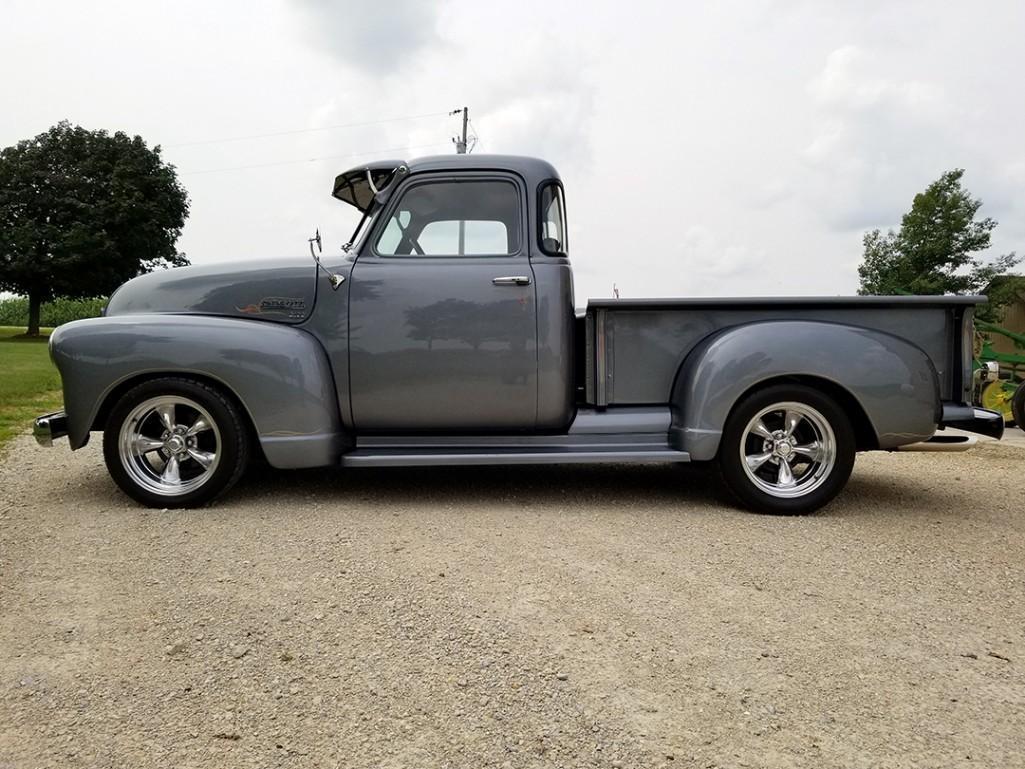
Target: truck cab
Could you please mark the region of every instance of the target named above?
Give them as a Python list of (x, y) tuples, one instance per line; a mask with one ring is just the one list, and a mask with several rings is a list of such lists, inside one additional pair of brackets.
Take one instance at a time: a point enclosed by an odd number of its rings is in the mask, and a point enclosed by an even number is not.
[(565, 197), (557, 171), (544, 161), (527, 158), (462, 155), (455, 164), (451, 157), (376, 164), (344, 173), (335, 180), (334, 197), (358, 208), (367, 221), (352, 253), (348, 301), (352, 423), (358, 431), (407, 431), (458, 430), (481, 432), (552, 430), (568, 427), (574, 412), (573, 370), (574, 297), (566, 234)]

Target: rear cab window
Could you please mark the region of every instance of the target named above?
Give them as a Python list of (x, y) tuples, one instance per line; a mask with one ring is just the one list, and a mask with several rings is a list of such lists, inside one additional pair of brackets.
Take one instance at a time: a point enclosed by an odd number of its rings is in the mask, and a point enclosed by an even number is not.
[(568, 254), (568, 236), (564, 193), (561, 183), (550, 181), (541, 186), (539, 197), (539, 245), (543, 253), (552, 256), (559, 256)]

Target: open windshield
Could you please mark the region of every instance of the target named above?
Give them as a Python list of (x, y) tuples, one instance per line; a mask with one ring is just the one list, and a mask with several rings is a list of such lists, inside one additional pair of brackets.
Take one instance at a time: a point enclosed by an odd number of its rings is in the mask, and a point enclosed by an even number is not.
[(332, 194), (336, 198), (356, 208), (362, 215), (353, 233), (343, 248), (346, 252), (351, 251), (367, 232), (370, 224), (380, 208), (378, 194), (387, 188), (394, 180), (399, 169), (404, 167), (402, 161), (386, 161), (379, 161), (349, 170), (336, 177)]
[(348, 170), (336, 177), (332, 194), (336, 198), (352, 206), (365, 213), (371, 208), (378, 192), (385, 190), (393, 180), (399, 167), (403, 165), (401, 161), (386, 161), (376, 162)]

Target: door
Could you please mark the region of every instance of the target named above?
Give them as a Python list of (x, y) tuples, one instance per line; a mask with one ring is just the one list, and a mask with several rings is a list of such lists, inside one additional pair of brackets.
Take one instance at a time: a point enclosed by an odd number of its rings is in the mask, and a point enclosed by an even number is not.
[(536, 299), (525, 234), (525, 195), (521, 182), (513, 176), (462, 174), (458, 177), (409, 178), (377, 222), (354, 266), (350, 294), (350, 368), (353, 420), (358, 431), (402, 431), (503, 432), (534, 429), (536, 421), (537, 397)]

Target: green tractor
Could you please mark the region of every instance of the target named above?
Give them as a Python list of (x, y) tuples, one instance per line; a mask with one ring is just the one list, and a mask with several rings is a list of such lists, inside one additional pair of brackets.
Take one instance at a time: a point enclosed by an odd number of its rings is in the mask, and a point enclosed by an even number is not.
[[(988, 377), (978, 377), (977, 399), (980, 406), (1003, 413), (1007, 423), (1015, 423), (1025, 431), (1025, 334), (1020, 334), (986, 321), (976, 320), (975, 325), (980, 341), (975, 358), (975, 369), (999, 370), (997, 377), (987, 381)], [(1016, 353), (997, 352), (993, 349), (990, 334), (1000, 335), (1013, 341)], [(997, 363), (996, 367), (987, 364)]]

